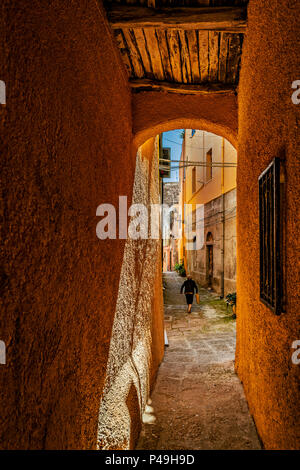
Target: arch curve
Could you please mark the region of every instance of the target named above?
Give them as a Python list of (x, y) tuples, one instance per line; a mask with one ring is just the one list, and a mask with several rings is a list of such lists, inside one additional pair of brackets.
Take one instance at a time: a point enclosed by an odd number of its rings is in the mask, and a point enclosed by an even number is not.
[(142, 92), (137, 94), (133, 94), (133, 142), (135, 150), (147, 140), (162, 132), (183, 128), (192, 128), (204, 130), (221, 136), (225, 138), (236, 148), (237, 144), (238, 122), (237, 113), (237, 100), (234, 93), (215, 93), (199, 95), (187, 95), (158, 92)]

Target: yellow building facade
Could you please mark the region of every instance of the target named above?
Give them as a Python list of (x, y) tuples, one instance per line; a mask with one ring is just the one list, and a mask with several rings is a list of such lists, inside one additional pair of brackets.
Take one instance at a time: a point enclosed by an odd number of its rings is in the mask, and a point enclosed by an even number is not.
[(205, 131), (186, 129), (184, 132), (180, 165), (180, 196), (182, 227), (182, 237), (179, 244), (179, 257), (184, 263), (187, 272), (191, 273), (195, 279), (200, 285), (212, 288), (223, 297), (227, 293), (235, 291), (236, 275), (236, 175), (237, 153), (234, 147), (224, 138)]

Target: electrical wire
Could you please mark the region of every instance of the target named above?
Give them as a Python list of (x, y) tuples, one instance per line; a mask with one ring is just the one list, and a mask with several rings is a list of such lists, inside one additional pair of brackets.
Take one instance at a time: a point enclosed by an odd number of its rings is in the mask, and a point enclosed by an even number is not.
[[(184, 223), (188, 230), (189, 229), (191, 228), (193, 224), (196, 224), (200, 222), (205, 221), (214, 217), (216, 217), (220, 214), (223, 214), (223, 211), (219, 211), (215, 213), (204, 217), (202, 218), (196, 219), (196, 221), (191, 223), (188, 223), (184, 222)], [(225, 210), (224, 212), (224, 216), (226, 216), (226, 214), (230, 214), (235, 211), (236, 211), (236, 207), (233, 207), (233, 208)], [(231, 217), (226, 217), (224, 221), (229, 220), (236, 217), (236, 213)], [(181, 219), (177, 222), (182, 223)], [(218, 223), (224, 223), (221, 221), (219, 222), (215, 222)], [(209, 225), (211, 224), (206, 224)], [(205, 226), (207, 225), (202, 225)]]
[[(173, 140), (166, 137), (164, 137), (164, 140), (167, 140), (169, 142), (174, 143), (180, 146), (183, 146), (183, 142), (179, 143), (180, 142), (173, 141)], [(208, 146), (204, 147), (193, 146), (189, 144), (188, 145), (189, 148), (193, 148), (198, 150), (202, 150), (206, 148), (208, 148)], [(222, 138), (219, 136), (214, 134), (214, 135), (210, 137), (213, 138)]]
[[(189, 161), (189, 163), (178, 165), (180, 166), (172, 166), (173, 170), (174, 169), (186, 168), (191, 166), (193, 167), (197, 166), (202, 167), (208, 167), (213, 168), (211, 167), (224, 168), (229, 167), (236, 168), (237, 166), (237, 164), (232, 162), (227, 162), (223, 163), (219, 162), (212, 163), (200, 162), (194, 162), (190, 163)], [(166, 165), (161, 165), (166, 167), (168, 166)], [(171, 164), (170, 167), (171, 169)]]
[[(205, 218), (198, 219), (194, 222), (190, 223), (185, 223), (185, 225), (188, 229), (189, 228), (194, 224), (197, 224), (203, 221), (205, 221), (214, 217), (218, 216), (218, 215), (223, 213), (223, 211), (220, 211), (215, 214), (213, 214), (209, 216), (203, 217)], [(225, 212), (224, 211), (224, 216), (226, 213), (228, 214), (233, 213), (231, 212), (236, 211), (236, 208), (234, 208)], [(225, 220), (225, 221), (230, 219), (236, 217), (236, 213), (235, 215), (231, 217), (227, 217)], [(222, 222), (221, 220), (220, 224)]]

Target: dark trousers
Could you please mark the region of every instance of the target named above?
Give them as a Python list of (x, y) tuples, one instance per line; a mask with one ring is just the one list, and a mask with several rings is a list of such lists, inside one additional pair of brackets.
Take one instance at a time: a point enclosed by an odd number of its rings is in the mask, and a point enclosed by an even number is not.
[(185, 294), (186, 296), (186, 301), (188, 305), (193, 304), (193, 300), (194, 294)]

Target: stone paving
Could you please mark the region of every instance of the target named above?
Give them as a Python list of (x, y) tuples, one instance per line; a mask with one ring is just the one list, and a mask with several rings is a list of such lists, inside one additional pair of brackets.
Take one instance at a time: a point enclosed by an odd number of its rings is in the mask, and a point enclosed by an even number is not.
[(164, 273), (165, 324), (169, 345), (165, 350), (165, 357), (159, 369), (155, 387), (143, 418), (144, 422), (136, 449), (157, 450), (244, 449), (261, 449), (253, 421), (249, 413), (242, 386), (234, 370), (235, 340), (235, 322), (225, 303), (214, 293), (200, 288), (200, 305), (194, 304), (191, 315), (186, 312), (185, 296), (180, 294), (180, 287), (184, 279), (173, 273)]

